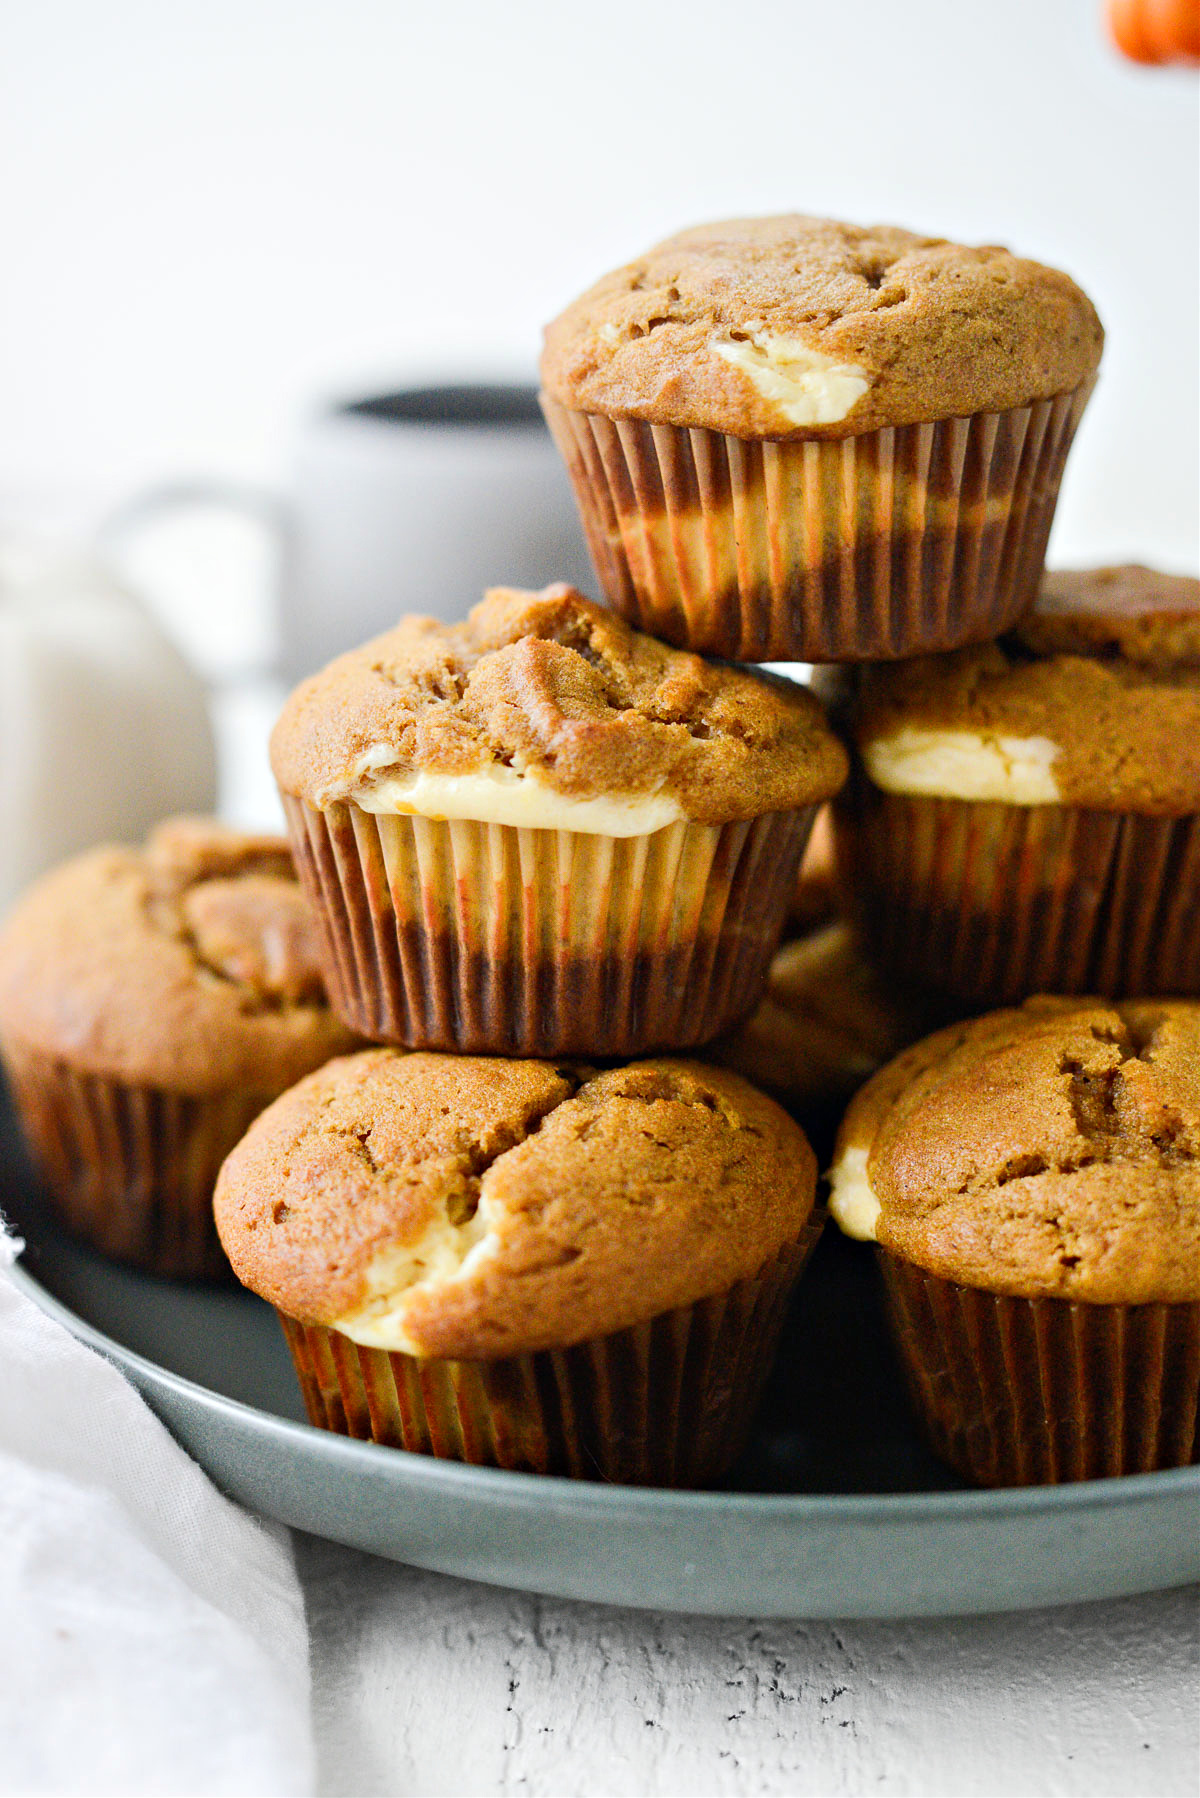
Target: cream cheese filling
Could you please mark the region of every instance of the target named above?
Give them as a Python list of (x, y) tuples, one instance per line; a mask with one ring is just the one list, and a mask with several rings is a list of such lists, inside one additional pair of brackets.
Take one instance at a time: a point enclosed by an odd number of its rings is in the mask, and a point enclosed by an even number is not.
[(855, 1147), (845, 1150), (829, 1171), (830, 1191), (829, 1210), (841, 1230), (850, 1237), (866, 1241), (877, 1241), (877, 1222), (880, 1211), (880, 1204), (870, 1184), (867, 1171), (869, 1150)]
[(479, 1211), (459, 1225), (445, 1215), (434, 1218), (414, 1244), (392, 1246), (379, 1252), (367, 1268), (362, 1297), (353, 1309), (331, 1320), (331, 1327), (363, 1345), (420, 1357), (423, 1349), (407, 1334), (406, 1321), (409, 1302), (416, 1292), (469, 1277), (480, 1259), (495, 1252), (496, 1238), (490, 1233), (482, 1201)]
[(1022, 806), (1060, 803), (1062, 796), (1051, 767), (1060, 752), (1059, 746), (1046, 737), (993, 736), (962, 730), (905, 727), (891, 736), (870, 740), (861, 747), (862, 760), (873, 783), (886, 791), (981, 801), (992, 799)]
[(536, 829), (562, 830), (617, 837), (647, 836), (687, 818), (676, 798), (664, 793), (578, 798), (558, 792), (530, 768), (522, 769), (498, 764), (465, 774), (447, 774), (423, 770), (400, 773), (386, 771), (382, 758), (389, 757), (394, 768), (394, 752), (379, 746), (358, 758), (350, 784), (317, 796), (318, 805), (346, 798), (363, 810), (383, 815), (416, 815), (435, 820), (452, 819)]
[(711, 343), (711, 352), (737, 368), (779, 412), (788, 424), (801, 427), (839, 422), (846, 417), (872, 383), (866, 370), (856, 364), (840, 362), (798, 339), (769, 333), (759, 320), (742, 326), (745, 336)]

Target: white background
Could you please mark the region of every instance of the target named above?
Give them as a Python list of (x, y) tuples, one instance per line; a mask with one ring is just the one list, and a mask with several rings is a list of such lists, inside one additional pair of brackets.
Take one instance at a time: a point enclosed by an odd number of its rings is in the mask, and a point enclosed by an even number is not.
[(434, 0), (9, 0), (0, 52), (0, 509), (66, 497), (113, 498), (152, 479), (201, 472), (283, 480), (298, 423), (321, 396), (376, 390), (418, 373), (531, 372), (541, 323), (599, 273), (681, 224), (734, 213), (791, 209), (907, 224), (972, 241), (999, 241), (1069, 269), (1095, 298), (1110, 333), (1102, 379), (1068, 473), (1054, 551), (1059, 562), (1135, 554), (1183, 569), (1196, 563), (1197, 106), (1194, 78), (1124, 65), (1103, 40), (1099, 0), (598, 0), (589, 4)]

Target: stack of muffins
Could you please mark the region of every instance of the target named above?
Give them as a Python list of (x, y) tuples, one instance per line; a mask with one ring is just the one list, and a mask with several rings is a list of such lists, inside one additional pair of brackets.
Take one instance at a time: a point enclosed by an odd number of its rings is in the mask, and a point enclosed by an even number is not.
[(565, 586), (536, 593), (495, 590), (458, 626), (412, 618), (304, 683), (289, 700), (272, 738), (272, 756), (301, 878), (318, 922), (333, 1007), (363, 1036), (390, 1045), (329, 1065), (271, 1107), (227, 1160), (216, 1191), (217, 1226), (236, 1273), (281, 1312), (314, 1421), (386, 1442), (473, 1461), (620, 1480), (697, 1484), (716, 1478), (738, 1455), (772, 1354), (789, 1292), (818, 1233), (815, 1156), (787, 1113), (732, 1073), (674, 1056), (711, 1040), (758, 1002), (815, 809), (845, 782), (848, 757), (808, 691), (665, 646)]
[[(235, 1273), (279, 1311), (314, 1424), (398, 1446), (490, 1465), (667, 1485), (718, 1480), (741, 1451), (789, 1297), (822, 1224), (813, 1151), (794, 1118), (732, 1068), (792, 1100), (844, 1095), (896, 1050), (849, 1106), (834, 1155), (830, 1210), (846, 1232), (878, 1241), (894, 1330), (930, 1441), (970, 1479), (1037, 1482), (1181, 1464), (1195, 1458), (1200, 1352), (1200, 598), (1197, 585), (1135, 571), (1046, 579), (1042, 569), (1061, 471), (1099, 363), (1103, 334), (1090, 302), (1066, 276), (999, 250), (788, 216), (687, 231), (598, 283), (547, 330), (543, 405), (573, 482), (608, 610), (565, 588), (494, 592), (457, 626), (412, 617), (300, 686), (276, 726), (271, 751), (330, 1009), (296, 979), (263, 978), (264, 912), (236, 953), (190, 887), (171, 888), (166, 922), (138, 857), (126, 857), (140, 921), (203, 988), (251, 979), (253, 1013), (290, 1026), (302, 1003), (326, 1021), (294, 1086), (264, 1048), (248, 1127), (216, 1179), (215, 1224)], [(181, 1138), (150, 1169), (155, 1112), (111, 1095), (179, 1071), (119, 1056), (86, 948), (55, 987), (56, 944), (87, 932), (77, 867), (34, 889), (0, 940), (0, 1041), (31, 1140), (70, 1217), (104, 1246), (148, 1260), (149, 1232), (101, 1230), (101, 1211), (130, 1206), (97, 1176), (98, 1138), (76, 1093), (82, 1076), (103, 1084), (111, 1134), (139, 1147), (140, 1213), (168, 1209)], [(775, 959), (815, 814), (830, 799), (842, 920)], [(705, 657), (826, 663), (814, 691)], [(155, 1045), (190, 1029), (182, 1010), (152, 999)], [(188, 1201), (212, 1174), (210, 1138)], [(337, 1030), (376, 1045), (342, 1055)]]

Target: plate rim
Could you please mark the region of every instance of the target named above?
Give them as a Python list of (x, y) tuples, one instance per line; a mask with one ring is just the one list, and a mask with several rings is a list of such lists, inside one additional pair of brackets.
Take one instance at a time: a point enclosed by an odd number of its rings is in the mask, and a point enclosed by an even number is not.
[(1200, 1498), (1200, 1465), (1043, 1486), (870, 1493), (768, 1493), (681, 1489), (598, 1482), (474, 1466), (348, 1437), (283, 1417), (194, 1381), (131, 1349), (88, 1322), (40, 1283), (18, 1260), (6, 1270), (17, 1286), (44, 1312), (106, 1358), (146, 1382), (242, 1426), (251, 1425), (308, 1452), (320, 1452), (332, 1462), (384, 1471), (389, 1468), (420, 1484), (502, 1497), (510, 1504), (544, 1506), (548, 1496), (568, 1501), (573, 1509), (604, 1515), (665, 1509), (702, 1516), (746, 1514), (802, 1522), (852, 1523), (878, 1519), (880, 1512), (896, 1523), (938, 1522), (1110, 1509), (1168, 1496)]

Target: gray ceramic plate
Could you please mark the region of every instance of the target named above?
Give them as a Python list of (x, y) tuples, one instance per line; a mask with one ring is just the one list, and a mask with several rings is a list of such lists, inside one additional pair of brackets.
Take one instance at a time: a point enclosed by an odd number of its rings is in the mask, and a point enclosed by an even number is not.
[(267, 1307), (236, 1289), (169, 1285), (105, 1263), (65, 1238), (43, 1214), (0, 1114), (0, 1198), (29, 1241), (20, 1283), (39, 1303), (124, 1369), (166, 1424), (226, 1492), (262, 1513), (318, 1534), (410, 1564), (556, 1596), (709, 1614), (855, 1617), (984, 1612), (1130, 1594), (1200, 1579), (1200, 1468), (1058, 1488), (1005, 1492), (965, 1491), (920, 1449), (883, 1335), (869, 1256), (827, 1234), (805, 1279), (751, 1448), (729, 1489), (698, 1493), (607, 1487), (470, 1468), (338, 1438), (306, 1426), (283, 1340)]

